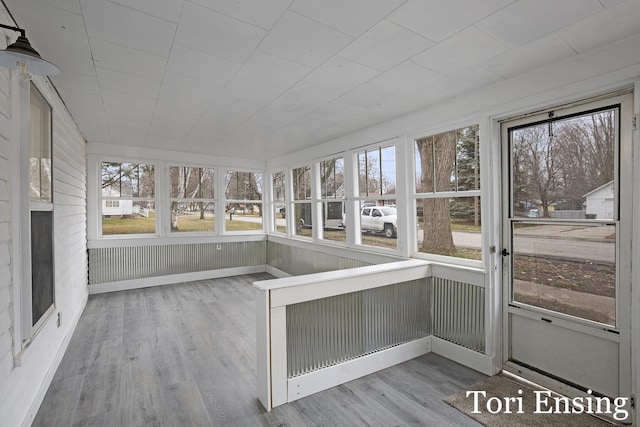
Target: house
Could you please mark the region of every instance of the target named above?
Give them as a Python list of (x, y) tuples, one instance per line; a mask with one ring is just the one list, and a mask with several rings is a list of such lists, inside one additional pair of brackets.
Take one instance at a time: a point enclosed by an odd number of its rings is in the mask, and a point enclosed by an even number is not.
[[(636, 0), (508, 0), (436, 2), (417, 0), (274, 1), (206, 2), (198, 0), (4, 0), (0, 7), (4, 47), (23, 34), (48, 63), (20, 61), (0, 51), (0, 177), (0, 424), (12, 426), (32, 424), (76, 331), (101, 328), (86, 322), (81, 313), (100, 296), (134, 289), (143, 301), (149, 288), (214, 278), (269, 273), (254, 283), (258, 342), (232, 363), (258, 362), (243, 371), (257, 377), (258, 389), (243, 392), (269, 409), (283, 407), (296, 399), (383, 367), (431, 352), (489, 376), (508, 371), (574, 398), (588, 394), (621, 399), (628, 413), (621, 421), (638, 425), (640, 410), (631, 403), (640, 391), (640, 268), (639, 198), (619, 197), (611, 201), (618, 216), (605, 224), (590, 203), (608, 186), (587, 194), (587, 210), (597, 218), (572, 219), (517, 216), (514, 200), (539, 200), (527, 184), (535, 179), (534, 156), (522, 150), (534, 146), (560, 175), (574, 153), (549, 150), (558, 136), (589, 135), (564, 146), (587, 155), (587, 142), (608, 141), (607, 170), (615, 171), (612, 185), (621, 195), (640, 194), (640, 135), (640, 3)], [(362, 234), (359, 211), (365, 203), (397, 206), (397, 237)], [(126, 234), (115, 227), (104, 233), (106, 211), (126, 206), (143, 206), (155, 214), (136, 220)], [(321, 172), (326, 161), (344, 165), (344, 204), (325, 197)], [(185, 226), (171, 228), (172, 205), (212, 205), (205, 220), (194, 214)], [(230, 223), (226, 206), (261, 205), (262, 216)], [(333, 202), (346, 228), (321, 226)], [(106, 184), (133, 190), (113, 199), (101, 192)], [(163, 391), (168, 403), (182, 385), (176, 381)], [(129, 172), (103, 178), (103, 165)], [(140, 332), (121, 315), (122, 331)], [(105, 382), (93, 386), (95, 393), (108, 395)], [(310, 228), (300, 227), (302, 212), (309, 217)], [(606, 167), (584, 162), (595, 174)], [(83, 375), (55, 384), (72, 386)], [(325, 325), (327, 329), (295, 329), (307, 325)], [(183, 372), (166, 368), (169, 379)], [(465, 221), (451, 215), (452, 205)]]
[(591, 191), (583, 196), (586, 198), (585, 207), (585, 214), (597, 219), (614, 219), (614, 182), (611, 181)]
[(102, 188), (102, 215), (108, 217), (120, 217), (132, 215), (134, 211), (133, 208), (133, 200), (122, 200), (114, 199), (108, 197), (113, 197), (120, 198), (120, 193), (115, 189), (111, 188)]

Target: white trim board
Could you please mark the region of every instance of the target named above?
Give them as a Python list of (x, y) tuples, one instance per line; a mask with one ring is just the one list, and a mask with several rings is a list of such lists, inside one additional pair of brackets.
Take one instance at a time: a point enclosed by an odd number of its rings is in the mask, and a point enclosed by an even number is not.
[[(30, 426), (35, 418), (50, 386), (61, 362), (65, 354), (71, 339), (77, 327), (86, 306), (88, 299), (85, 295), (82, 302), (81, 306), (72, 320), (72, 324), (62, 341), (42, 381), (22, 423), (23, 426)], [(54, 318), (58, 314), (57, 310), (52, 317), (51, 322), (55, 322)]]
[(266, 271), (265, 265), (259, 265), (255, 266), (241, 267), (220, 269), (160, 276), (112, 282), (93, 284), (88, 286), (89, 290), (89, 294), (96, 294), (121, 291), (174, 284), (185, 282), (243, 275), (248, 274), (261, 273)]
[(431, 351), (450, 360), (471, 368), (491, 377), (496, 374), (494, 367), (494, 356), (491, 356), (471, 350), (435, 336), (431, 336)]
[(431, 348), (431, 336), (429, 336), (355, 359), (306, 374), (288, 380), (288, 402), (290, 402), (353, 380), (410, 360), (430, 352)]

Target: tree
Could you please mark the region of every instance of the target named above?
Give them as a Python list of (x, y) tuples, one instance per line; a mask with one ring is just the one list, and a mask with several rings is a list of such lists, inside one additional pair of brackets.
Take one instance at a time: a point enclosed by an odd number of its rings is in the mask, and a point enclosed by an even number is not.
[(205, 199), (214, 199), (214, 170), (211, 168), (206, 168), (181, 166), (182, 167), (171, 167), (169, 174), (170, 197), (173, 199), (184, 199), (171, 202), (171, 225), (174, 230), (178, 230), (178, 219), (181, 210), (186, 209), (190, 211), (199, 210), (201, 220), (205, 220), (205, 211), (209, 204)]
[[(262, 187), (261, 174), (249, 172), (228, 172), (225, 176), (225, 196), (227, 200), (245, 201), (262, 200)], [(254, 206), (258, 208), (260, 217), (262, 215), (261, 204), (255, 204)]]
[(561, 159), (564, 188), (563, 199), (565, 209), (581, 210), (584, 200), (583, 195), (609, 182), (614, 179), (615, 133), (615, 111), (609, 110), (578, 117), (557, 123), (554, 132), (559, 142), (562, 146)]
[(557, 205), (563, 209), (582, 210), (585, 194), (609, 182), (614, 179), (615, 133), (616, 127), (614, 110), (607, 110), (558, 120), (551, 117), (548, 121), (512, 131), (511, 135), (513, 196), (515, 210), (524, 210), (539, 205), (542, 209), (542, 217), (549, 217), (550, 206)]
[[(371, 150), (367, 150), (359, 153), (359, 192), (361, 196), (370, 196), (388, 194), (395, 194), (395, 182), (391, 182), (383, 166), (385, 162), (395, 164), (395, 156), (394, 147), (386, 147), (384, 148), (376, 148)], [(395, 176), (390, 177), (395, 181)]]
[[(456, 161), (455, 191), (471, 191), (480, 189), (479, 160), (479, 143), (478, 126), (471, 126), (458, 130)], [(480, 225), (480, 196), (458, 198), (451, 202), (451, 212), (453, 217), (460, 218), (468, 221), (472, 221), (475, 227)]]
[[(519, 129), (512, 133), (512, 145), (513, 155), (518, 155), (517, 163), (518, 167), (522, 167), (526, 174), (525, 182), (522, 188), (528, 197), (528, 203), (535, 205), (538, 201), (542, 209), (542, 217), (549, 217), (549, 207), (560, 200), (561, 176), (560, 145), (557, 138), (554, 138), (552, 122)], [(531, 200), (536, 198), (539, 200)]]
[[(416, 141), (417, 150), (420, 156), (421, 184), (423, 191), (443, 191), (450, 188), (452, 177), (455, 173), (456, 146), (458, 138), (458, 131), (451, 131), (425, 138)], [(422, 199), (424, 226), (424, 235), (420, 251), (443, 255), (455, 255), (456, 251), (452, 235), (449, 198), (444, 197)]]

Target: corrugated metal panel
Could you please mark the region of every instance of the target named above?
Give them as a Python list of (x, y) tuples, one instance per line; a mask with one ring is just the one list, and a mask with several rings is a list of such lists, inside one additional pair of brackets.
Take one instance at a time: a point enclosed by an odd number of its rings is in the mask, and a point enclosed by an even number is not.
[(428, 292), (426, 280), (418, 280), (357, 292), (287, 306), (287, 351), (288, 373), (290, 378), (356, 358), (397, 345), (428, 336), (430, 328)]
[(433, 335), (479, 352), (485, 352), (485, 299), (484, 288), (447, 279), (433, 277), (429, 279), (432, 290)]
[(271, 266), (294, 276), (329, 271), (359, 267), (371, 265), (370, 263), (349, 258), (337, 256), (279, 243), (267, 241), (267, 264)]
[[(265, 242), (260, 240), (255, 242), (235, 242), (126, 247), (100, 248), (89, 250), (89, 276), (90, 284), (103, 283), (134, 279), (237, 267), (261, 265), (265, 265)], [(221, 245), (221, 249), (217, 250), (216, 245)]]

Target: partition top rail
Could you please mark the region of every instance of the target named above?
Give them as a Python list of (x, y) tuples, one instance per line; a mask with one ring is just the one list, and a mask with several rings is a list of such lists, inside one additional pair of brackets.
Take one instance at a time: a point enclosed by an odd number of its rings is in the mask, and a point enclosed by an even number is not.
[(270, 293), (270, 307), (274, 308), (368, 289), (372, 289), (397, 283), (424, 278), (431, 276), (431, 262), (413, 259), (402, 261), (375, 265), (320, 273), (254, 282), (254, 286), (261, 291), (266, 291)]

